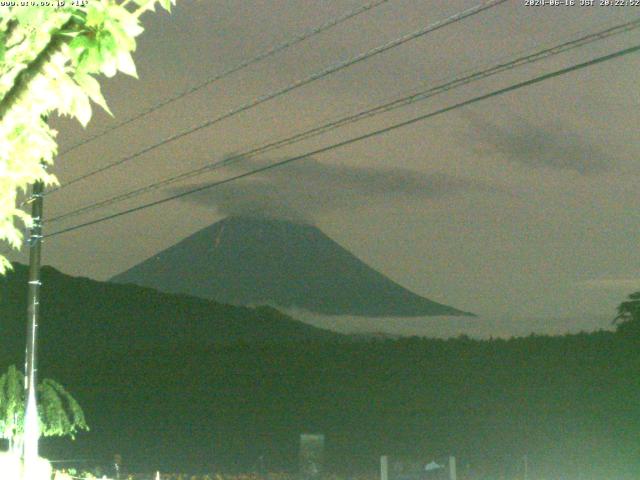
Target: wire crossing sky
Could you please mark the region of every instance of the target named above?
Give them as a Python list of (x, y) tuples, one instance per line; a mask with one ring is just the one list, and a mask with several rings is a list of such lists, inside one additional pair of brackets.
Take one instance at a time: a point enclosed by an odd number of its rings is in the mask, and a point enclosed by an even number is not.
[(221, 168), (268, 151), (295, 143), (357, 121), (377, 115), (421, 101), (445, 92), (506, 71), (551, 57), (572, 49), (581, 47), (606, 38), (628, 32), (640, 27), (640, 19), (635, 19), (603, 30), (561, 43), (552, 47), (543, 49), (531, 54), (519, 57), (508, 62), (503, 62), (486, 69), (453, 80), (417, 93), (412, 94), (311, 129), (278, 141), (271, 142), (261, 147), (252, 149), (175, 176), (136, 189), (56, 216), (46, 222), (50, 224), (120, 202), (189, 178), (193, 178), (216, 169)]
[(413, 118), (409, 120), (325, 147), (277, 162), (219, 181), (215, 182), (136, 207), (91, 221), (83, 223), (60, 230), (44, 236), (45, 238), (57, 236), (129, 214), (219, 186), (297, 161), (317, 155), (399, 129), (466, 106), (526, 87), (563, 75), (601, 63), (634, 53), (640, 50), (640, 44), (569, 67), (539, 76), (529, 80), (479, 96), (433, 112)]
[(483, 12), (506, 2), (508, 0), (491, 0), (459, 12), (416, 31), (409, 33), (342, 62), (337, 63), (273, 92), (261, 96), (241, 106), (231, 110), (224, 114), (185, 131), (171, 135), (159, 142), (149, 146), (137, 152), (80, 176), (70, 180), (51, 190), (46, 195), (59, 191), (73, 184), (135, 159), (156, 149), (225, 120), (297, 89), (380, 54), (436, 31), (447, 26)]
[(192, 94), (250, 66), (268, 58), (293, 46), (328, 30), (344, 22), (390, 1), (391, 0), (378, 0), (356, 8), (343, 15), (329, 20), (318, 26), (279, 44), (254, 57), (229, 68), (201, 82), (157, 103), (151, 107), (110, 127), (99, 133), (92, 135), (61, 152), (60, 157), (80, 147), (150, 114), (187, 96)]

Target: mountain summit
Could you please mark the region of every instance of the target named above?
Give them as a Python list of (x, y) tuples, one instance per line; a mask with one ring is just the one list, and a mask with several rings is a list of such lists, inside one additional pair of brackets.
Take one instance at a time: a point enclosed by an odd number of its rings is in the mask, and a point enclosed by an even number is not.
[(259, 305), (266, 304), (284, 307), (293, 307), (328, 315), (349, 315), (375, 317), (396, 316), (471, 315), (454, 308), (435, 302), (411, 292), (370, 267), (313, 226), (265, 218), (230, 217), (205, 228), (115, 277), (111, 281), (119, 283), (131, 283), (173, 293), (182, 293), (236, 305)]

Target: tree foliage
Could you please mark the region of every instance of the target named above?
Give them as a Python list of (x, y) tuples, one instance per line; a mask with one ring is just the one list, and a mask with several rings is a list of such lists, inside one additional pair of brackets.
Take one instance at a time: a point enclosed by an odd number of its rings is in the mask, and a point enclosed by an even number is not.
[[(38, 386), (38, 392), (40, 427), (43, 436), (69, 436), (74, 439), (76, 433), (82, 430), (88, 430), (83, 410), (75, 399), (58, 383), (50, 379), (44, 379)], [(12, 365), (0, 378), (0, 438), (8, 440), (12, 449), (20, 447), (24, 430), (24, 376)]]
[(614, 320), (614, 323), (618, 323), (618, 332), (627, 335), (633, 336), (635, 335), (640, 336), (640, 292), (636, 292), (628, 295), (628, 300), (621, 303), (618, 307), (618, 314)]
[[(20, 6), (0, 6), (0, 241), (6, 241), (14, 248), (19, 248), (22, 238), (21, 233), (15, 224), (17, 218), (28, 226), (31, 221), (30, 216), (21, 210), (17, 204), (18, 196), (26, 191), (30, 183), (41, 181), (48, 185), (57, 183), (55, 176), (47, 172), (46, 167), (52, 164), (57, 151), (56, 133), (44, 119), (51, 113), (74, 117), (85, 127), (93, 115), (90, 100), (109, 111), (96, 76), (101, 74), (112, 78), (118, 71), (136, 77), (136, 69), (131, 54), (136, 48), (136, 39), (143, 31), (139, 18), (145, 11), (154, 10), (158, 2), (167, 11), (176, 0), (93, 0), (68, 2), (63, 7)], [(10, 267), (6, 259), (0, 255), (0, 274)]]
[(0, 377), (0, 437), (9, 441), (12, 447), (20, 429), (18, 420), (24, 416), (24, 386), (20, 382), (25, 380), (13, 365), (7, 372)]

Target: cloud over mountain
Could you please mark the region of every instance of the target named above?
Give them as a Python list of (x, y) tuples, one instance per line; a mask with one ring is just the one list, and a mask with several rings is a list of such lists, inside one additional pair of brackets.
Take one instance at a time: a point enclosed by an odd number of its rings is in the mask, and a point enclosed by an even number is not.
[[(223, 214), (231, 216), (250, 216), (257, 215), (299, 221), (312, 221), (316, 215), (344, 208), (352, 208), (374, 202), (383, 203), (399, 199), (406, 201), (429, 201), (469, 191), (499, 192), (500, 188), (475, 179), (441, 173), (424, 173), (399, 167), (383, 169), (330, 164), (311, 159), (306, 159), (280, 168), (274, 168), (251, 177), (219, 186), (196, 195), (184, 197), (189, 201), (213, 206)], [(229, 176), (273, 163), (244, 158), (235, 164)], [(185, 191), (195, 187), (191, 185), (175, 191)]]

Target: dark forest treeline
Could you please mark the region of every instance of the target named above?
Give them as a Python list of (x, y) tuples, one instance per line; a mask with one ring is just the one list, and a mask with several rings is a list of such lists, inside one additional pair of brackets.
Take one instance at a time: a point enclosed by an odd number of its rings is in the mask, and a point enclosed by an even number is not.
[(324, 432), (327, 436), (328, 457), (335, 469), (375, 468), (377, 457), (383, 453), (405, 456), (440, 457), (452, 453), (475, 465), (486, 463), (492, 468), (516, 462), (526, 454), (538, 470), (584, 472), (587, 465), (606, 473), (612, 468), (629, 472), (638, 467), (640, 420), (639, 343), (607, 333), (561, 337), (531, 337), (509, 341), (431, 340), (412, 339), (364, 343), (301, 342), (257, 345), (248, 343), (208, 348), (194, 347), (179, 351), (162, 349), (134, 351), (125, 357), (98, 356), (48, 370), (72, 389), (85, 407), (94, 432), (79, 439), (77, 447), (91, 447), (91, 456), (107, 449), (124, 450), (129, 460), (185, 470), (185, 465), (201, 468), (245, 469), (252, 466), (262, 454), (273, 469), (288, 468), (295, 464), (299, 432)]
[[(536, 336), (506, 340), (477, 341), (466, 338), (448, 340), (416, 339), (355, 341), (311, 330), (311, 337), (287, 336), (286, 324), (301, 333), (297, 322), (275, 313), (274, 319), (285, 319), (277, 335), (239, 335), (214, 343), (212, 332), (222, 336), (230, 321), (213, 323), (200, 337), (172, 336), (167, 318), (160, 318), (154, 332), (154, 317), (120, 319), (89, 334), (81, 331), (104, 318), (151, 311), (125, 302), (140, 302), (140, 295), (152, 298), (149, 309), (166, 297), (175, 306), (157, 305), (156, 314), (176, 311), (175, 329), (185, 329), (199, 318), (174, 298), (135, 287), (118, 286), (67, 277), (52, 270), (43, 304), (41, 375), (59, 379), (83, 405), (91, 431), (74, 441), (45, 441), (44, 451), (54, 458), (84, 458), (94, 462), (105, 461), (115, 452), (121, 453), (132, 469), (176, 471), (250, 470), (262, 454), (268, 467), (277, 470), (295, 467), (298, 435), (303, 432), (323, 432), (327, 439), (327, 460), (332, 469), (342, 471), (375, 470), (378, 456), (383, 453), (427, 459), (455, 453), (464, 472), (467, 464), (475, 471), (516, 473), (526, 453), (532, 473), (564, 475), (585, 478), (636, 478), (640, 463), (640, 341), (628, 327), (624, 333), (602, 332), (554, 337)], [(3, 342), (8, 348), (0, 350), (0, 364), (21, 363), (24, 334), (23, 305), (7, 279), (0, 304)], [(263, 328), (265, 321), (245, 319), (243, 329)], [(54, 327), (64, 329), (64, 336), (46, 332)]]

